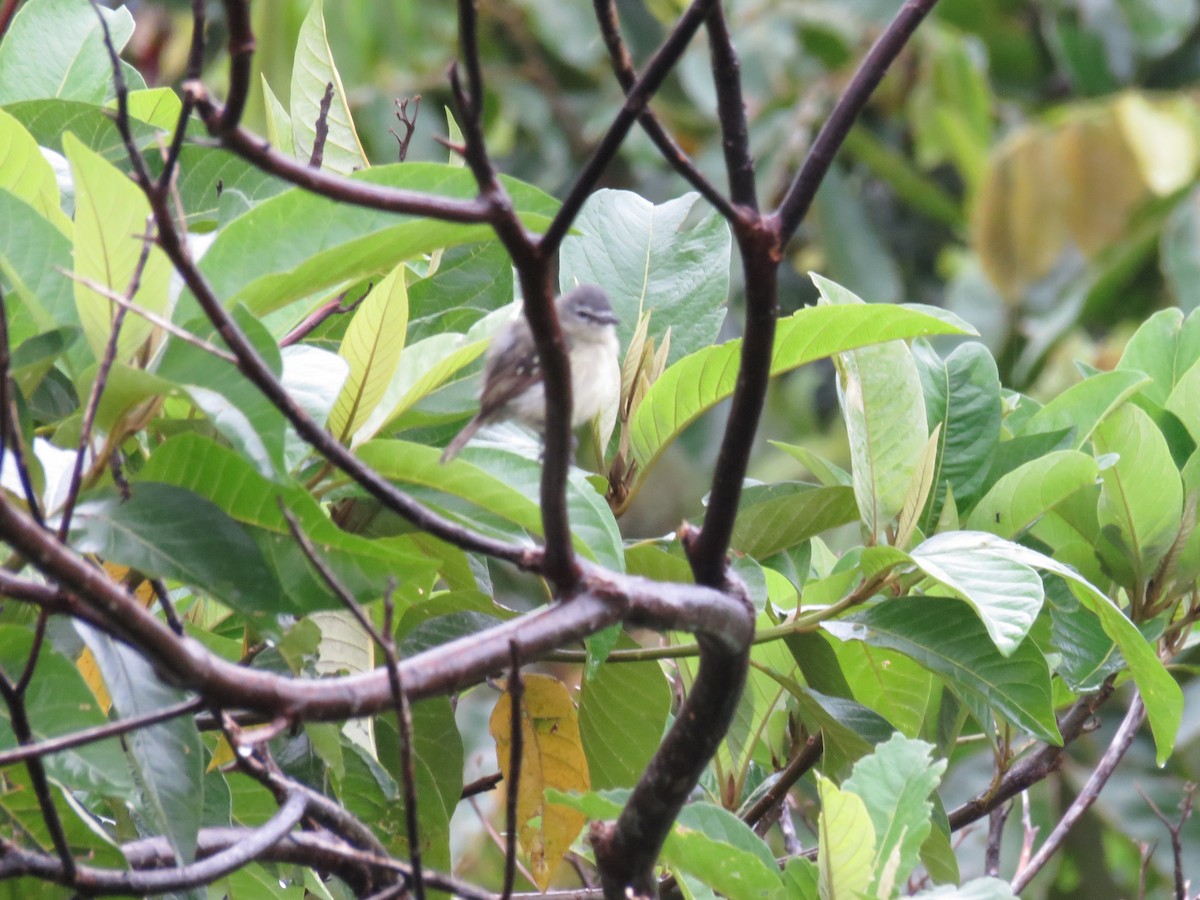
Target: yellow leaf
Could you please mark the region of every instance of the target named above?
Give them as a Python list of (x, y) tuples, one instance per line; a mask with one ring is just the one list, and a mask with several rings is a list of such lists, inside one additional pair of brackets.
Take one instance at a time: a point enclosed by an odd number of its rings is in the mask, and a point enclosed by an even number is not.
[(1057, 133), (1063, 175), (1069, 187), (1065, 212), (1071, 235), (1086, 257), (1092, 257), (1127, 233), (1131, 216), (1146, 198), (1146, 189), (1133, 153), (1123, 137), (1118, 122), (1111, 109), (1104, 109), (1071, 118)]
[[(517, 812), (519, 843), (528, 856), (531, 871), (539, 888), (545, 893), (555, 871), (586, 821), (582, 813), (545, 801), (545, 789), (586, 792), (590, 787), (588, 768), (582, 745), (576, 709), (566, 687), (552, 676), (531, 674), (525, 676), (520, 715), (523, 749), (518, 780), (519, 786)], [(489, 727), (496, 744), (499, 766), (506, 782), (511, 779), (512, 717), (511, 696), (506, 692), (498, 701), (490, 718)]]
[(1139, 168), (1139, 172), (1149, 189), (1159, 196), (1167, 196), (1190, 183), (1195, 176), (1200, 155), (1196, 136), (1189, 125), (1187, 103), (1152, 102), (1140, 94), (1129, 93), (1120, 97), (1114, 105), (1114, 112)]

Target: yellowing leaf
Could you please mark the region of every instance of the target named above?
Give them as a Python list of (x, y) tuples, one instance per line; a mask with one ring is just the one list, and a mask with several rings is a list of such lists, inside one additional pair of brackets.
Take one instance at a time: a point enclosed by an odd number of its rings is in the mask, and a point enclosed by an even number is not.
[[(63, 145), (74, 175), (76, 187), (74, 239), (74, 268), (77, 273), (101, 284), (119, 295), (125, 295), (143, 248), (142, 235), (146, 233), (149, 204), (142, 192), (127, 176), (69, 133), (64, 136)], [(86, 338), (97, 359), (102, 356), (112, 330), (113, 314), (118, 307), (107, 297), (76, 281), (74, 291), (77, 309)], [(168, 300), (170, 265), (164, 253), (156, 246), (152, 246), (133, 301), (155, 313), (165, 313)], [(118, 344), (117, 361), (128, 362), (152, 333), (153, 326), (142, 317), (130, 315), (124, 320)]]
[(1118, 122), (1110, 108), (1073, 117), (1057, 133), (1058, 149), (1062, 156), (1059, 164), (1069, 190), (1064, 211), (1071, 236), (1086, 256), (1091, 257), (1122, 237), (1128, 230), (1130, 217), (1146, 198), (1146, 189), (1133, 152), (1124, 139)]
[(405, 343), (408, 319), (408, 298), (405, 280), (405, 267), (403, 263), (393, 269), (362, 301), (348, 327), (338, 352), (349, 364), (349, 374), (330, 414), (329, 423), (331, 431), (341, 439), (347, 438), (368, 418), (383, 398), (399, 362)]
[[(580, 734), (577, 711), (565, 686), (552, 676), (531, 674), (525, 676), (520, 713), (520, 723), (523, 746), (520, 769), (517, 812), (519, 843), (529, 858), (530, 869), (539, 888), (545, 892), (557, 867), (584, 825), (585, 815), (561, 805), (546, 803), (545, 789), (587, 792), (590, 788), (590, 780)], [(512, 743), (512, 718), (511, 695), (506, 692), (498, 701), (490, 718), (489, 727), (496, 744), (498, 762), (506, 783), (515, 776), (510, 771)]]
[(1188, 184), (1195, 176), (1200, 156), (1196, 135), (1189, 126), (1186, 107), (1179, 105), (1173, 107), (1165, 103), (1152, 103), (1142, 95), (1130, 93), (1120, 97), (1114, 105), (1115, 116), (1124, 132), (1124, 137), (1137, 161), (1140, 174), (1148, 188), (1157, 196), (1168, 196)]
[(856, 793), (839, 789), (833, 782), (818, 774), (817, 781), (822, 810), (819, 819), (819, 838), (818, 861), (820, 892), (821, 898), (858, 898), (870, 885), (875, 852), (876, 838), (873, 824), (864, 802)]

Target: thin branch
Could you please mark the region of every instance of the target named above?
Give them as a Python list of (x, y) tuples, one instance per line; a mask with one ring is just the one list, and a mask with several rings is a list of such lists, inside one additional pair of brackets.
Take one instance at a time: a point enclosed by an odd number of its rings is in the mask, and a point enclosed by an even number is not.
[[(405, 132), (402, 137), (395, 129), (389, 129), (389, 133), (395, 137), (398, 143), (397, 155), (399, 163), (406, 160), (410, 144), (415, 131), (416, 123), (420, 107), (421, 95), (417, 94), (409, 98), (395, 100), (396, 118)], [(411, 116), (409, 114), (408, 107), (410, 102), (414, 104)]]
[(648, 64), (637, 81), (627, 92), (625, 101), (564, 199), (557, 213), (540, 240), (539, 248), (546, 257), (556, 252), (587, 198), (591, 194), (604, 171), (615, 156), (631, 128), (677, 62), (715, 4), (716, 0), (693, 0)]
[(1171, 839), (1175, 893), (1176, 900), (1187, 900), (1188, 885), (1183, 866), (1183, 849), (1181, 835), (1183, 827), (1193, 814), (1193, 802), (1196, 785), (1189, 783), (1184, 787), (1184, 795), (1179, 804), (1180, 816), (1178, 822), (1172, 822), (1158, 807), (1139, 785), (1134, 786), (1154, 814), (1169, 832)]
[(823, 737), (818, 734), (809, 737), (800, 750), (778, 775), (774, 783), (741, 817), (746, 824), (753, 827), (776, 807), (784, 802), (792, 786), (818, 762), (823, 752)]
[(19, 5), (22, 0), (4, 0), (3, 4), (0, 8), (0, 39), (4, 36)]
[(252, 59), (255, 43), (249, 12), (249, 3), (244, 0), (224, 0), (228, 33), (228, 52), (230, 57), (229, 74), (229, 85), (225, 108), (214, 123), (205, 122), (216, 135), (227, 136), (238, 128), (249, 94), (252, 76)]
[(507, 687), (510, 703), (510, 737), (509, 778), (506, 784), (506, 836), (504, 878), (500, 900), (509, 900), (513, 892), (516, 872), (517, 858), (518, 811), (520, 776), (523, 753), (523, 738), (521, 706), (524, 690), (520, 671), (521, 661), (516, 642), (510, 642), (511, 669)]
[(476, 198), (464, 200), (389, 187), (316, 169), (271, 148), (266, 140), (239, 127), (222, 132), (225, 111), (212, 99), (204, 85), (196, 80), (183, 84), (183, 97), (192, 103), (210, 132), (217, 138), (221, 147), (248, 161), (261, 170), (311, 192), (335, 201), (365, 208), (410, 215), (425, 216), (456, 223), (488, 223), (493, 213), (490, 205)]
[(501, 772), (496, 772), (489, 775), (483, 776), (463, 786), (460, 796), (460, 801), (488, 792), (492, 790), (503, 781), (503, 776)]
[(205, 706), (201, 698), (193, 698), (152, 712), (111, 722), (74, 732), (70, 734), (25, 745), (0, 753), (0, 769), (33, 757), (44, 757), (109, 738), (125, 734), (184, 715), (192, 714)]
[(889, 68), (920, 24), (936, 4), (938, 0), (905, 0), (904, 4), (870, 50), (817, 135), (801, 168), (788, 188), (774, 217), (782, 243), (789, 240), (804, 218), (837, 152), (861, 111)]
[(985, 851), (984, 870), (984, 876), (999, 877), (1000, 871), (1000, 860), (1004, 828), (1012, 807), (1012, 802), (1005, 805), (999, 806), (990, 812), (989, 817), (988, 837)]
[(59, 272), (107, 298), (112, 302), (149, 322), (172, 336), (230, 364), (236, 365), (236, 358), (228, 352), (184, 329), (162, 316), (131, 301), (125, 296), (91, 278), (61, 267), (56, 267)]
[(1132, 743), (1146, 713), (1140, 695), (1136, 695), (1109, 746), (1088, 779), (1083, 788), (1027, 865), (1018, 872), (1011, 884), (1014, 894), (1019, 894), (1060, 847), (1068, 833), (1095, 801)]
[[(741, 215), (732, 204), (700, 171), (670, 134), (648, 105), (638, 117), (638, 122), (666, 161), (714, 207), (726, 220), (735, 221)], [(628, 94), (636, 83), (637, 77), (630, 54), (621, 36), (618, 15), (615, 0), (594, 0), (595, 12), (601, 35), (608, 50), (613, 72), (624, 91)]]

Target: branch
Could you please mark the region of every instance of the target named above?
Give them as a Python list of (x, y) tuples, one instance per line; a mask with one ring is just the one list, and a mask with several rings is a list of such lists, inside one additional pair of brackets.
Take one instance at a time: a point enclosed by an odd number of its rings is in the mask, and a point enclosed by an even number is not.
[(72, 888), (88, 896), (158, 894), (181, 891), (211, 883), (251, 862), (285, 837), (304, 815), (306, 799), (298, 793), (294, 795), (261, 827), (244, 832), (240, 841), (203, 860), (172, 869), (145, 871), (110, 870), (81, 866), (70, 872), (53, 857), (43, 853), (29, 851), (5, 841), (0, 859), (0, 879), (29, 875)]
[[(667, 162), (715, 208), (729, 221), (737, 219), (740, 214), (727, 198), (704, 176), (670, 134), (648, 105), (638, 117), (638, 122)], [(595, 0), (594, 5), (600, 32), (608, 50), (613, 72), (627, 96), (637, 82), (637, 75), (627, 48), (621, 36), (615, 0)]]
[(742, 820), (753, 827), (775, 807), (784, 801), (791, 787), (817, 763), (823, 752), (823, 737), (818, 734), (809, 737), (802, 748), (784, 769), (780, 771), (776, 780), (751, 808), (742, 815)]
[(789, 240), (805, 216), (837, 152), (867, 101), (913, 33), (936, 4), (938, 0), (905, 0), (904, 4), (868, 53), (815, 139), (800, 170), (791, 183), (775, 215), (778, 231), (782, 242)]
[(1082, 790), (1030, 861), (1018, 872), (1011, 885), (1014, 894), (1019, 894), (1059, 848), (1070, 830), (1098, 798), (1100, 792), (1131, 745), (1146, 714), (1140, 695), (1136, 695), (1110, 744)]
[(577, 178), (539, 243), (540, 250), (548, 257), (556, 252), (587, 198), (591, 194), (604, 170), (613, 159), (632, 126), (675, 65), (717, 0), (693, 0), (633, 86), (626, 93), (626, 100)]
[(745, 103), (740, 78), (740, 63), (728, 29), (723, 6), (718, 3), (712, 9), (706, 21), (709, 38), (713, 80), (717, 95), (719, 121), (732, 201), (744, 208), (757, 211), (758, 207), (753, 156), (750, 151)]

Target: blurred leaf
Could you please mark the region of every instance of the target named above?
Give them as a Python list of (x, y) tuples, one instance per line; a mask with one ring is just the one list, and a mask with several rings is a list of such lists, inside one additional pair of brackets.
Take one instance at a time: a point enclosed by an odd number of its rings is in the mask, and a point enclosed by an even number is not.
[[(1124, 139), (1128, 144), (1138, 167), (1138, 172), (1151, 192), (1159, 196), (1167, 196), (1187, 186), (1195, 177), (1200, 156), (1200, 143), (1194, 130), (1193, 111), (1187, 103), (1153, 102), (1145, 96), (1137, 93), (1124, 93), (1114, 103), (1114, 114), (1122, 129)], [(1200, 18), (1200, 8), (1192, 6), (1188, 31)], [(1137, 3), (1144, 10), (1152, 4)], [(1161, 9), (1164, 0), (1157, 0)]]
[[(601, 664), (597, 673), (584, 681), (581, 694), (579, 716), (582, 739), (593, 787), (600, 790), (618, 787), (633, 787), (658, 747), (663, 735), (672, 700), (671, 688), (659, 664), (652, 662)], [(630, 648), (637, 645), (623, 636), (615, 646)]]
[(934, 805), (927, 799), (936, 789), (947, 766), (947, 760), (931, 760), (932, 745), (896, 734), (888, 741), (876, 746), (874, 752), (858, 761), (851, 776), (842, 783), (842, 789), (856, 793), (865, 803), (876, 836), (872, 886), (877, 896), (891, 896), (898, 885), (904, 882), (918, 863), (920, 849), (932, 828), (930, 818)]
[(313, 152), (320, 106), (328, 84), (332, 87), (333, 96), (326, 118), (327, 133), (321, 167), (342, 174), (350, 174), (369, 165), (354, 127), (349, 102), (329, 46), (323, 14), (323, 0), (314, 0), (301, 27), (297, 43), (290, 90), (290, 115), (295, 149), (307, 160)]
[[(295, 140), (291, 115), (278, 99), (268, 84), (265, 73), (260, 73), (261, 85), (266, 112), (266, 125), (267, 137), (271, 144), (287, 156), (298, 159), (307, 159), (311, 156), (301, 157), (297, 152), (297, 144)], [(309, 132), (315, 135), (315, 124), (318, 107), (313, 105), (313, 119)], [(312, 143), (311, 138), (308, 147), (311, 155)]]
[[(375, 643), (350, 610), (337, 609), (314, 612), (307, 619), (317, 625), (321, 633), (315, 665), (316, 673), (323, 676), (343, 674), (360, 675), (372, 671), (375, 666)], [(372, 717), (347, 720), (341, 730), (345, 737), (379, 762), (379, 757), (376, 748)]]
[(825, 268), (830, 278), (871, 302), (899, 303), (903, 292), (899, 268), (876, 230), (858, 189), (851, 187), (850, 181), (836, 164), (829, 169), (818, 190), (813, 204), (825, 256)]
[(819, 872), (820, 895), (824, 898), (844, 896), (855, 897), (867, 890), (875, 874), (872, 868), (875, 855), (877, 839), (870, 816), (861, 798), (850, 790), (841, 790), (831, 781), (818, 773), (816, 779), (821, 808), (818, 823), (819, 844), (817, 864)]
[[(920, 379), (911, 351), (901, 342), (889, 342), (839, 354), (836, 358), (838, 397), (847, 428), (854, 483), (854, 491), (869, 543), (884, 542), (885, 533), (903, 507), (928, 438), (925, 404)], [(861, 304), (861, 300), (839, 286), (816, 275), (812, 276), (825, 302), (839, 310)]]
[(858, 520), (858, 510), (853, 490), (848, 487), (818, 487), (798, 482), (777, 482), (773, 484), (747, 487), (743, 492), (731, 544), (753, 558), (762, 560), (782, 550), (796, 545), (831, 528)]
[(772, 445), (788, 454), (805, 466), (817, 481), (824, 487), (852, 486), (852, 477), (848, 472), (820, 457), (807, 448), (799, 445), (786, 444), (778, 441), (769, 441)]
[[(203, 803), (203, 750), (194, 720), (187, 716), (133, 731), (123, 738), (135, 770), (141, 792), (141, 807), (159, 833), (166, 835), (178, 859), (188, 863), (194, 859)], [(83, 623), (76, 620), (76, 629), (94, 655), (117, 710), (124, 719), (150, 713), (187, 699), (184, 692), (166, 685), (158, 677), (150, 663), (136, 652)]]
[[(779, 322), (771, 368), (773, 376), (812, 361), (873, 343), (925, 335), (962, 333), (962, 328), (911, 306), (861, 305), (808, 307)], [(670, 366), (652, 386), (631, 420), (633, 453), (644, 475), (668, 444), (704, 412), (733, 393), (742, 341), (735, 340), (701, 350)]]
[[(76, 212), (74, 227), (74, 269), (76, 273), (97, 282), (120, 295), (126, 294), (143, 248), (143, 242), (138, 236), (146, 234), (150, 207), (141, 190), (122, 173), (71, 136), (63, 142), (75, 178)], [(76, 281), (74, 291), (79, 318), (94, 355), (101, 358), (112, 330), (112, 320), (117, 307), (111, 300)], [(147, 262), (140, 275), (138, 289), (131, 299), (144, 308), (162, 315), (166, 309), (171, 268), (167, 257), (156, 245), (151, 244)], [(127, 315), (118, 340), (117, 360), (128, 361), (151, 334), (153, 325), (137, 315)]]
[[(306, 344), (296, 344), (280, 349), (282, 367), (281, 382), (291, 398), (318, 424), (326, 424), (348, 374), (348, 365), (342, 357), (332, 352)], [(311, 446), (301, 438), (289, 424), (285, 433), (285, 467), (290, 471), (312, 452)]]
[(53, 169), (42, 156), (35, 140), (17, 120), (0, 108), (0, 186), (33, 207), (39, 215), (51, 222), (62, 234), (69, 235), (73, 225), (60, 208), (60, 193)]
[(590, 786), (587, 762), (581, 741), (576, 709), (565, 686), (552, 676), (525, 673), (519, 716), (523, 745), (519, 772), (511, 771), (512, 727), (511, 694), (506, 691), (498, 700), (489, 720), (489, 729), (496, 743), (497, 759), (505, 780), (519, 779), (517, 818), (520, 842), (530, 861), (530, 867), (539, 888), (545, 892), (564, 855), (583, 827), (585, 819), (582, 814), (545, 797), (548, 788), (564, 791), (588, 791)]
[[(264, 201), (223, 228), (199, 265), (227, 306), (240, 301), (256, 314), (271, 312), (297, 299), (388, 272), (400, 262), (440, 248), (477, 242), (492, 237), (491, 227), (484, 224), (464, 225), (340, 204), (295, 187)], [(420, 191), (449, 198), (472, 199), (478, 189), (473, 176), (463, 168), (427, 163), (409, 163), (376, 167), (353, 174), (354, 180), (388, 187)], [(535, 230), (543, 227), (557, 208), (557, 201), (531, 186), (502, 176), (501, 180), (525, 226)], [(247, 241), (260, 249), (255, 255), (245, 254)]]
[[(90, 103), (54, 99), (24, 101), (6, 105), (5, 110), (20, 122), (34, 138), (38, 145), (60, 153), (64, 152), (64, 136), (69, 134), (111, 163), (120, 164), (128, 158), (120, 132), (116, 127), (111, 113), (100, 106)], [(149, 124), (133, 119), (129, 125), (136, 144), (143, 149), (156, 141), (161, 132)], [(107, 56), (104, 64), (108, 69)]]
[(103, 38), (99, 15), (103, 15), (114, 46), (119, 53), (134, 32), (134, 18), (125, 6), (112, 10), (73, 0), (30, 0), (16, 11), (0, 48), (0, 106), (24, 100), (58, 98), (98, 103), (109, 93), (112, 73), (111, 63)]
[[(0, 270), (13, 287), (15, 293), (32, 313), (34, 327), (47, 331), (56, 326), (78, 325), (79, 319), (73, 298), (72, 282), (65, 273), (71, 269), (71, 241), (33, 208), (7, 190), (0, 188), (0, 220), (8, 222), (22, 222), (22, 228), (0, 228)], [(11, 299), (6, 297), (6, 308), (11, 304)]]
[(1101, 471), (1102, 486), (1098, 510), (1102, 539), (1097, 550), (1123, 584), (1129, 587), (1149, 579), (1177, 535), (1181, 521), (1183, 496), (1181, 480), (1161, 432), (1141, 409), (1126, 403), (1097, 427), (1093, 439), (1098, 454), (1115, 453), (1120, 456), (1115, 463)]
[(404, 348), (408, 317), (408, 299), (406, 287), (406, 267), (401, 263), (370, 291), (357, 308), (342, 340), (338, 353), (349, 363), (349, 374), (330, 416), (329, 426), (334, 435), (345, 441), (378, 406), (393, 375)]
[(631, 192), (602, 189), (592, 194), (572, 227), (579, 233), (569, 236), (562, 244), (559, 282), (562, 293), (582, 283), (596, 283), (606, 290), (620, 319), (618, 334), (621, 346), (627, 346), (644, 311), (651, 312), (650, 333), (658, 342), (669, 327), (671, 331), (670, 364), (713, 343), (721, 327), (729, 284), (730, 231), (724, 219), (713, 210), (700, 217), (699, 194), (691, 193), (657, 206)]
[(1040, 739), (1058, 745), (1061, 741), (1054, 715), (1048, 667), (1040, 651), (1029, 641), (1022, 642), (1009, 656), (1001, 655), (976, 615), (959, 601), (936, 597), (891, 598), (845, 619), (824, 623), (825, 628), (843, 640), (860, 640), (905, 654), (944, 679), (953, 690), (974, 702), (988, 705), (1023, 730)]
[(1191, 312), (1200, 306), (1200, 187), (1184, 197), (1169, 216), (1161, 237), (1161, 255), (1163, 272), (1176, 301), (1185, 312)]
[(1045, 513), (1079, 489), (1095, 483), (1100, 471), (1095, 460), (1086, 454), (1071, 450), (1053, 452), (1023, 464), (999, 479), (979, 502), (968, 518), (964, 527), (968, 530), (988, 531), (1006, 538), (1015, 538)]

